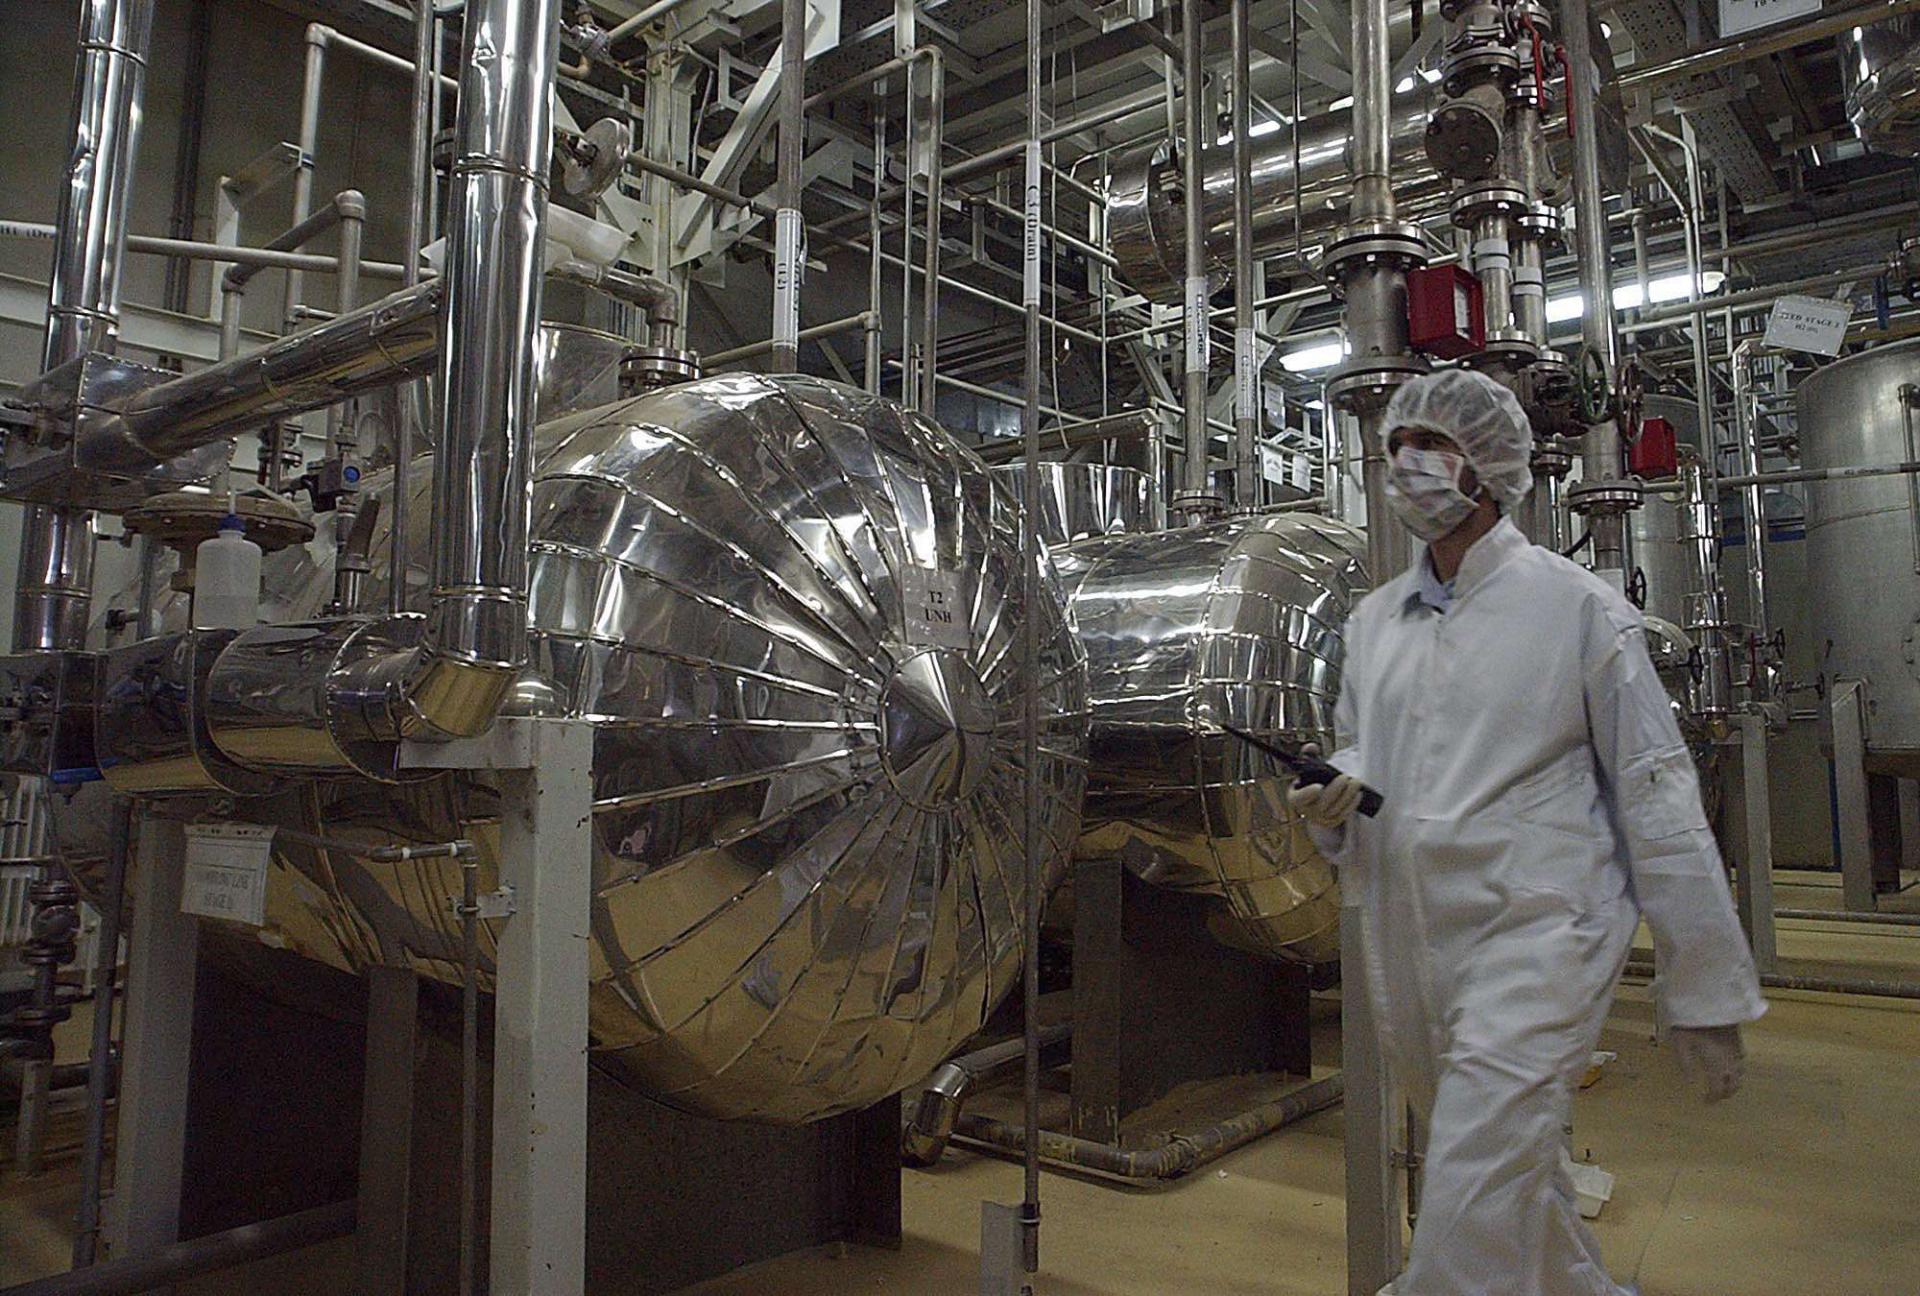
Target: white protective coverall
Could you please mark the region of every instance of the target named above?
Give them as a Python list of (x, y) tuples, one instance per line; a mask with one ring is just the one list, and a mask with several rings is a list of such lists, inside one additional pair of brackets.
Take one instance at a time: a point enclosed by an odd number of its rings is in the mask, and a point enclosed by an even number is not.
[(1381, 815), (1315, 833), (1339, 867), (1348, 920), (1360, 922), (1366, 956), (1358, 978), (1371, 998), (1387, 1064), (1429, 1129), (1418, 1228), (1396, 1296), (1619, 1296), (1578, 1213), (1560, 1157), (1576, 1082), (1588, 1063), (1640, 916), (1651, 926), (1658, 964), (1657, 1003), (1666, 1026), (1726, 1026), (1759, 1018), (1765, 1007), (1702, 805), (1693, 765), (1645, 646), (1640, 615), (1614, 588), (1557, 554), (1533, 545), (1504, 517), (1464, 555), (1444, 614), (1421, 600), (1417, 565), (1366, 597), (1349, 621), (1333, 763), (1384, 794)]

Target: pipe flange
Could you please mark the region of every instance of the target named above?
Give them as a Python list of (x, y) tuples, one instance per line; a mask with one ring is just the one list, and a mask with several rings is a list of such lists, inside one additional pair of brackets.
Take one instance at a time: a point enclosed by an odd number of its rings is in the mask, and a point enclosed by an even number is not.
[(1182, 491), (1174, 495), (1168, 507), (1174, 511), (1207, 518), (1218, 516), (1225, 512), (1225, 499), (1214, 491)]
[(1477, 41), (1467, 48), (1448, 57), (1443, 68), (1443, 86), (1450, 93), (1457, 93), (1475, 84), (1493, 81), (1504, 83), (1520, 76), (1522, 65), (1517, 49), (1502, 43)]
[(1456, 226), (1467, 228), (1481, 220), (1491, 216), (1524, 217), (1532, 207), (1526, 194), (1511, 181), (1503, 178), (1492, 178), (1458, 190), (1453, 197), (1450, 207), (1450, 218)]
[(1584, 482), (1569, 489), (1567, 496), (1568, 507), (1574, 512), (1586, 516), (1606, 516), (1619, 515), (1641, 507), (1644, 501), (1645, 487), (1636, 479), (1617, 479), (1597, 482)]
[(633, 151), (632, 129), (627, 123), (608, 117), (595, 122), (576, 140), (562, 137), (559, 153), (563, 187), (570, 196), (594, 199), (611, 188), (624, 171)]
[(1541, 346), (1524, 332), (1516, 329), (1488, 330), (1483, 349), (1463, 359), (1463, 363), (1471, 367), (1480, 368), (1509, 363), (1529, 364), (1540, 355)]
[(1325, 384), (1325, 398), (1346, 413), (1361, 414), (1383, 408), (1395, 388), (1429, 371), (1423, 357), (1408, 353), (1399, 355), (1350, 357), (1329, 374)]
[(1342, 276), (1356, 265), (1374, 266), (1385, 263), (1408, 271), (1426, 264), (1429, 257), (1428, 246), (1418, 226), (1399, 221), (1372, 221), (1346, 226), (1328, 246), (1322, 257), (1321, 272), (1326, 282), (1338, 292)]
[(1558, 211), (1543, 204), (1531, 207), (1517, 216), (1517, 223), (1521, 231), (1525, 234), (1557, 245), (1564, 241), (1565, 223)]
[(623, 396), (629, 396), (697, 380), (702, 376), (700, 356), (695, 352), (662, 347), (636, 346), (628, 351), (620, 365), (620, 385)]
[(1569, 450), (1555, 443), (1536, 442), (1530, 460), (1530, 467), (1535, 477), (1565, 478), (1571, 471), (1575, 459)]

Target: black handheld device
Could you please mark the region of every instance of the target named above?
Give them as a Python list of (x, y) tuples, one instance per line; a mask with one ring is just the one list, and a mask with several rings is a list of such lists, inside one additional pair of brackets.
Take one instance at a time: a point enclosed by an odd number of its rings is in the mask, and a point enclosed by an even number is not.
[[(1304, 753), (1252, 735), (1232, 726), (1221, 725), (1227, 732), (1274, 758), (1292, 772), (1300, 784), (1326, 786), (1343, 772), (1329, 763)], [(1375, 817), (1384, 804), (1383, 796), (1373, 788), (1363, 785), (1357, 810), (1367, 817)]]

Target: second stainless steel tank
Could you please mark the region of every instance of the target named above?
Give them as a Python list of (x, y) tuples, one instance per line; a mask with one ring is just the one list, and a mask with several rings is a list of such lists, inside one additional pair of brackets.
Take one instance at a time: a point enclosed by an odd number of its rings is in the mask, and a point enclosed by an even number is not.
[(1080, 854), (1121, 858), (1140, 877), (1219, 899), (1214, 931), (1224, 942), (1264, 955), (1311, 963), (1337, 959), (1338, 902), (1332, 872), (1285, 803), (1291, 779), (1275, 762), (1219, 729), (1219, 721), (1294, 743), (1330, 743), (1347, 615), (1367, 586), (1362, 533), (1339, 522), (1304, 514), (1264, 516), (1148, 535), (1099, 537), (1056, 552), (1088, 666), (1092, 721), (1089, 782)]
[[(1866, 736), (1870, 764), (1908, 776), (1920, 775), (1920, 552), (1920, 510), (1916, 510), (1916, 479), (1903, 474), (1807, 484), (1807, 596), (1815, 629), (1830, 645), (1820, 669), (1826, 678), (1863, 680), (1867, 699)], [(1814, 468), (1890, 464), (1920, 458), (1920, 417), (1907, 393), (1920, 384), (1920, 340), (1878, 348), (1823, 367), (1801, 383), (1797, 393), (1798, 427), (1804, 464)]]

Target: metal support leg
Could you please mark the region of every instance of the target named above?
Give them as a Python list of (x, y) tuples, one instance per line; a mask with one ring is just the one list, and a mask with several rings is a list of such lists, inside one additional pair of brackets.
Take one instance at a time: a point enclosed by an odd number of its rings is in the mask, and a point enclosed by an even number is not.
[(423, 767), (496, 770), (501, 793), (500, 881), (511, 893), (512, 912), (497, 927), (489, 1280), (491, 1296), (582, 1296), (585, 1285), (586, 1148), (592, 730), (578, 721), (505, 720), (477, 739), (407, 748), (402, 762)]
[(1764, 716), (1747, 712), (1740, 717), (1745, 820), (1745, 848), (1737, 874), (1737, 897), (1742, 924), (1746, 929), (1757, 970), (1763, 973), (1778, 971), (1773, 888), (1773, 854), (1771, 824), (1767, 724)]
[(26, 1179), (37, 1176), (44, 1170), (43, 1156), (53, 1069), (52, 1058), (27, 1060), (21, 1064), (19, 1107), (16, 1124), (15, 1175)]
[(375, 966), (368, 971), (368, 1004), (355, 1255), (358, 1296), (406, 1296), (413, 1100), (417, 1037), (417, 976), (410, 968)]
[(181, 823), (148, 815), (139, 821), (126, 987), (124, 1039), (108, 1237), (116, 1260), (145, 1255), (178, 1240), (198, 937), (197, 921), (181, 912), (185, 838)]
[(1864, 744), (1861, 684), (1856, 680), (1837, 682), (1831, 696), (1836, 805), (1835, 822), (1838, 839), (1844, 909), (1855, 912), (1870, 912), (1877, 908), (1872, 876), (1872, 848)]
[(1348, 1296), (1373, 1296), (1399, 1273), (1402, 1263), (1399, 1188), (1391, 1149), (1402, 1107), (1389, 1099), (1389, 1084), (1364, 983), (1363, 935), (1356, 911), (1347, 908), (1342, 914), (1342, 1066), (1345, 1079), (1345, 1145)]

